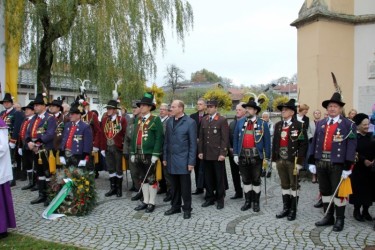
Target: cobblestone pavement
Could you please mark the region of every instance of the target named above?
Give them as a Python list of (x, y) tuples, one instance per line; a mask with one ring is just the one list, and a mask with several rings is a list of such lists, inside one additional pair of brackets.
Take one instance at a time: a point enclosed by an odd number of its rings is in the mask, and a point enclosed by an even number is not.
[[(267, 179), (267, 203), (265, 198), (263, 185), (261, 200), (261, 212), (255, 213), (251, 210), (242, 213), (239, 208), (245, 203), (243, 199), (231, 200), (230, 198), (234, 193), (228, 164), (227, 170), (230, 188), (227, 192), (224, 209), (218, 210), (213, 206), (202, 208), (203, 196), (193, 196), (193, 207), (192, 218), (188, 220), (183, 219), (181, 214), (176, 214), (169, 216), (164, 216), (164, 212), (169, 208), (169, 204), (163, 202), (164, 195), (158, 195), (155, 211), (150, 214), (135, 211), (138, 202), (129, 200), (134, 193), (125, 192), (122, 198), (108, 198), (103, 195), (109, 187), (108, 176), (106, 172), (100, 172), (100, 176), (97, 180), (97, 186), (99, 197), (99, 204), (90, 215), (83, 217), (66, 217), (53, 221), (43, 219), (41, 215), (44, 208), (42, 204), (30, 205), (30, 200), (37, 196), (37, 192), (24, 191), (20, 190), (27, 182), (17, 182), (17, 186), (12, 188), (17, 220), (17, 228), (15, 232), (32, 236), (42, 239), (93, 249), (264, 249), (334, 249), (338, 248), (357, 249), (375, 245), (375, 233), (372, 228), (374, 222), (357, 222), (352, 218), (353, 209), (351, 205), (346, 208), (346, 217), (344, 230), (339, 233), (332, 232), (332, 227), (315, 228), (314, 223), (322, 218), (323, 214), (322, 209), (317, 209), (313, 207), (317, 197), (318, 185), (305, 180), (301, 182), (302, 189), (298, 207), (297, 219), (292, 222), (282, 219), (276, 219), (275, 214), (282, 208), (281, 199), (281, 191), (278, 178), (273, 171), (271, 178)], [(371, 207), (370, 212), (375, 216), (375, 208)], [(124, 190), (127, 188), (124, 182)]]

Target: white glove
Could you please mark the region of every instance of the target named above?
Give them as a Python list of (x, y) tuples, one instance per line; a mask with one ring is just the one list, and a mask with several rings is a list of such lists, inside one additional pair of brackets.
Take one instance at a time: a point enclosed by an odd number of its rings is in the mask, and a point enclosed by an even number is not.
[(233, 158), (233, 162), (234, 161), (236, 165), (239, 165), (239, 157), (238, 156), (234, 156)]
[(21, 157), (23, 153), (22, 148), (18, 148), (18, 153)]
[(130, 159), (133, 164), (135, 161), (135, 155), (131, 155), (131, 158)]
[(106, 150), (103, 150), (102, 149), (101, 154), (104, 158), (106, 156), (105, 151)]
[(351, 170), (345, 171), (347, 170), (343, 170), (342, 174), (342, 178), (345, 179), (346, 179), (351, 175), (352, 171)]
[(99, 150), (99, 148), (95, 147), (93, 147), (93, 152), (98, 152)]
[(16, 143), (10, 142), (9, 143), (9, 147), (12, 149), (14, 149), (16, 145), (14, 144)]
[(87, 166), (86, 165), (86, 160), (80, 160), (78, 164), (78, 167), (82, 166), (83, 167)]
[(272, 162), (271, 165), (273, 170), (276, 170), (276, 162)]
[(309, 164), (309, 170), (312, 174), (316, 174), (316, 166), (312, 164)]
[(159, 158), (156, 156), (152, 156), (151, 161), (151, 163), (155, 164), (156, 162)]
[(59, 158), (60, 162), (62, 165), (66, 165), (66, 162), (65, 157), (61, 156)]

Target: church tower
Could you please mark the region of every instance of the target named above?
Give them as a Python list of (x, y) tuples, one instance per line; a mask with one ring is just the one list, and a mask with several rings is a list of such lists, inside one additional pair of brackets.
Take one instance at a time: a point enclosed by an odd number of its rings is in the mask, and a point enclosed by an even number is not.
[(297, 48), (298, 86), (300, 93), (299, 102), (308, 104), (313, 109), (323, 109), (321, 105), (322, 101), (330, 98), (335, 90), (332, 82), (331, 71), (335, 74), (342, 91), (346, 110), (356, 108), (359, 112), (370, 113), (372, 106), (375, 102), (375, 0), (305, 0), (300, 10), (298, 19), (294, 21), (291, 25), (297, 28), (298, 37)]

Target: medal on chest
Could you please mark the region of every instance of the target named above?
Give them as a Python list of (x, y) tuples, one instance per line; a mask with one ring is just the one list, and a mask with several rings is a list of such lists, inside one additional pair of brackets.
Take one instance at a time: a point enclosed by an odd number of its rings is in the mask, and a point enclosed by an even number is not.
[(333, 141), (336, 142), (341, 142), (343, 141), (343, 137), (341, 133), (340, 134), (340, 129), (338, 128), (336, 132), (337, 133), (333, 135)]

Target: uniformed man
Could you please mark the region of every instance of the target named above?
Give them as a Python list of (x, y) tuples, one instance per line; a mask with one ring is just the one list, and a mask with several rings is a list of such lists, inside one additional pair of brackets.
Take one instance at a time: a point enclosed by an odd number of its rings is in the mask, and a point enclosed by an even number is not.
[[(61, 146), (62, 138), (65, 122), (66, 122), (70, 121), (68, 120), (69, 118), (63, 115), (63, 109), (62, 102), (63, 104), (63, 99), (57, 98), (58, 99), (51, 101), (53, 102), (46, 104), (49, 108), (49, 113), (53, 115), (56, 120), (57, 124), (57, 127), (55, 132), (55, 136), (53, 142), (53, 153), (55, 157), (60, 156), (59, 151)], [(57, 168), (61, 168), (61, 165), (57, 165)]]
[[(351, 173), (351, 167), (355, 160), (357, 140), (356, 139), (356, 125), (351, 121), (342, 115), (342, 110), (345, 104), (342, 100), (340, 94), (336, 92), (330, 99), (322, 102), (322, 106), (327, 109), (328, 117), (317, 122), (312, 144), (311, 156), (309, 160), (310, 163), (316, 163), (309, 166), (311, 173), (317, 172), (319, 183), (319, 187), (322, 197), (324, 212), (328, 209), (329, 203), (336, 189), (340, 182), (341, 178), (347, 178)], [(334, 225), (332, 230), (338, 232), (343, 230), (345, 214), (346, 198), (340, 197), (336, 194), (334, 198), (334, 205), (331, 205), (325, 217), (321, 220), (315, 223), (316, 226)], [(336, 222), (334, 219), (334, 209), (336, 212)]]
[(26, 169), (27, 175), (29, 182), (29, 184), (20, 189), (24, 190), (30, 189), (35, 186), (36, 182), (36, 172), (34, 172), (33, 163), (33, 151), (30, 150), (27, 146), (25, 142), (26, 137), (26, 133), (32, 118), (33, 118), (34, 114), (34, 103), (32, 100), (27, 106), (20, 108), (24, 111), (25, 117), (20, 129), (19, 138), (17, 142), (18, 153), (22, 156), (22, 167)]
[(217, 110), (218, 108), (218, 104), (216, 100), (207, 101), (207, 111), (208, 115), (204, 117), (201, 124), (199, 133), (198, 154), (199, 159), (203, 160), (203, 163), (205, 167), (206, 198), (206, 200), (202, 205), (202, 207), (207, 207), (214, 204), (217, 200), (217, 209), (224, 209), (225, 185), (225, 158), (228, 153), (229, 137), (229, 127), (226, 118), (220, 115)]
[(91, 129), (89, 125), (81, 121), (81, 115), (84, 114), (84, 110), (83, 106), (78, 103), (72, 103), (69, 116), (71, 121), (65, 124), (65, 128), (63, 132), (61, 144), (59, 148), (60, 152), (61, 152), (60, 161), (63, 165), (69, 166), (81, 167), (87, 170), (87, 167), (90, 160), (90, 156), (92, 151), (93, 140), (92, 133)]
[(290, 99), (289, 101), (276, 107), (281, 111), (282, 121), (277, 122), (275, 126), (272, 150), (272, 164), (274, 168), (277, 168), (281, 182), (283, 207), (282, 211), (276, 215), (276, 218), (283, 218), (287, 216), (287, 220), (291, 221), (295, 220), (299, 195), (298, 172), (302, 167), (305, 157), (307, 149), (308, 141), (306, 129), (302, 128), (304, 124), (298, 121), (294, 116), (296, 112), (295, 99)]
[(50, 114), (47, 111), (46, 105), (47, 103), (46, 95), (44, 94), (38, 94), (34, 100), (34, 110), (36, 114), (31, 120), (28, 129), (27, 129), (25, 142), (27, 143), (28, 148), (34, 152), (34, 166), (36, 166), (38, 178), (39, 195), (36, 199), (31, 201), (31, 204), (35, 204), (47, 201), (47, 186), (50, 180), (50, 175), (48, 159), (49, 155), (49, 151), (53, 148), (53, 141), (57, 125), (56, 119)]
[[(191, 193), (194, 195), (198, 195), (203, 193), (204, 185), (204, 167), (202, 163), (197, 154), (196, 161), (196, 165), (194, 169), (195, 177), (195, 182), (196, 188), (195, 192)], [(203, 117), (207, 115), (206, 110), (207, 106), (206, 105), (206, 100), (202, 98), (198, 98), (196, 106), (197, 112), (190, 115), (191, 118), (196, 122), (197, 130), (197, 144), (199, 140), (199, 135), (200, 127)]]
[(140, 114), (135, 121), (135, 127), (131, 148), (131, 161), (136, 164), (136, 166), (139, 170), (142, 182), (143, 202), (134, 209), (138, 211), (146, 209), (147, 214), (153, 212), (155, 208), (155, 200), (157, 192), (158, 184), (156, 179), (155, 170), (156, 161), (158, 161), (162, 150), (163, 140), (163, 127), (160, 118), (151, 114), (151, 111), (155, 110), (156, 106), (154, 102), (154, 97), (152, 93), (146, 92), (140, 102), (136, 103), (139, 108), (140, 106)]
[(105, 194), (106, 197), (108, 197), (116, 194), (117, 197), (122, 197), (122, 186), (123, 178), (122, 161), (123, 143), (126, 132), (127, 123), (125, 118), (118, 114), (119, 109), (117, 100), (110, 100), (105, 108), (108, 109), (106, 113), (103, 117), (101, 127), (101, 143), (100, 150), (101, 148), (101, 153), (105, 158), (109, 174), (110, 186), (110, 191)]
[(19, 132), (24, 118), (24, 116), (22, 112), (16, 110), (13, 106), (13, 99), (10, 93), (5, 93), (4, 99), (0, 102), (4, 107), (6, 109), (0, 112), (0, 116), (8, 126), (9, 138), (9, 144), (11, 157), (13, 176), (14, 177), (11, 182), (11, 186), (16, 186), (16, 181), (19, 177), (19, 173), (21, 172), (21, 169), (17, 169), (16, 161), (15, 157), (17, 140), (19, 136)]
[(256, 115), (261, 111), (261, 107), (258, 106), (257, 103), (250, 98), (248, 103), (242, 105), (247, 111), (247, 115), (238, 121), (234, 130), (233, 147), (234, 162), (239, 165), (239, 169), (242, 177), (243, 187), (245, 195), (245, 203), (241, 208), (242, 212), (251, 208), (253, 201), (253, 212), (260, 212), (260, 206), (259, 202), (261, 193), (261, 176), (263, 160), (269, 161), (271, 152), (271, 140), (269, 128), (267, 122), (261, 119), (258, 119)]
[[(99, 152), (100, 144), (100, 140), (102, 137), (101, 132), (102, 134), (102, 132), (97, 114), (94, 112), (90, 111), (89, 107), (89, 103), (85, 100), (85, 95), (80, 95), (76, 98), (76, 102), (79, 102), (84, 108), (84, 112), (81, 117), (82, 121), (90, 126), (92, 130), (93, 142), (93, 152), (97, 153)], [(96, 173), (95, 178), (98, 178), (99, 174), (97, 166), (95, 164), (94, 158), (91, 153), (90, 156), (90, 160), (87, 166), (88, 170), (93, 171), (95, 170)]]

